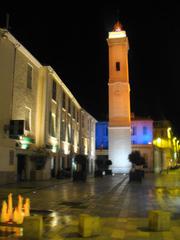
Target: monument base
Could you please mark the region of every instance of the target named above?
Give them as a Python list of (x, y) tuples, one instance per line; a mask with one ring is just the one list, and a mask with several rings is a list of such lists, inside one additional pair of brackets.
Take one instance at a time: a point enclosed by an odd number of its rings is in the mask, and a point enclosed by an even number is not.
[(113, 173), (127, 173), (130, 171), (131, 165), (131, 164), (128, 159), (128, 156), (131, 152), (131, 131), (130, 127), (109, 127), (109, 158), (112, 162), (112, 169)]

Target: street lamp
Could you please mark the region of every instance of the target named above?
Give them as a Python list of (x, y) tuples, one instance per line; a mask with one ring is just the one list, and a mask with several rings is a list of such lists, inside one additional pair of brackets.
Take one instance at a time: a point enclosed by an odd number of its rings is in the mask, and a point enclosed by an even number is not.
[(177, 155), (176, 146), (176, 142), (177, 138), (175, 137), (173, 137), (173, 143), (174, 157), (175, 162), (177, 159)]
[(176, 143), (177, 155), (177, 162), (179, 162), (179, 141), (178, 139)]
[(167, 131), (167, 135), (170, 140), (171, 137), (171, 127), (168, 127)]

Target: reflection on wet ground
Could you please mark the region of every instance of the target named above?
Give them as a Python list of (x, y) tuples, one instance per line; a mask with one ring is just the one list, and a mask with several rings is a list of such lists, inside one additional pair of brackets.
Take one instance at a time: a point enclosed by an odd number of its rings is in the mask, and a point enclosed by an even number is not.
[[(174, 235), (167, 240), (174, 239), (180, 239), (180, 232), (178, 227), (180, 224), (180, 171), (179, 170), (160, 175), (146, 174), (141, 184), (135, 182), (129, 183), (128, 176), (120, 175), (110, 176), (106, 176), (100, 179), (90, 178), (86, 183), (82, 182), (75, 183), (70, 180), (64, 181), (45, 182), (35, 183), (31, 185), (28, 183), (21, 184), (18, 188), (18, 184), (14, 185), (14, 191), (12, 184), (9, 188), (15, 194), (22, 191), (24, 196), (31, 199), (32, 214), (39, 214), (43, 215), (44, 223), (44, 239), (78, 239), (78, 219), (80, 214), (84, 213), (101, 217), (103, 228), (102, 238), (97, 239), (147, 239), (166, 239), (160, 234), (155, 236), (147, 231), (147, 218), (149, 210), (156, 209), (171, 211), (172, 215), (173, 226), (172, 230)], [(1, 225), (0, 232), (0, 239), (6, 239), (11, 235), (15, 235), (20, 237), (21, 231), (19, 227), (19, 232), (14, 230), (3, 230)], [(1, 192), (2, 197), (7, 195), (8, 188), (3, 188)], [(134, 231), (136, 234), (136, 238), (133, 238)]]

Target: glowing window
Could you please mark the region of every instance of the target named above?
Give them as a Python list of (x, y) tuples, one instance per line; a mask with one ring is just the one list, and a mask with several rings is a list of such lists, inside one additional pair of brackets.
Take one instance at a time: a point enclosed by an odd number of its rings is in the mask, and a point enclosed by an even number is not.
[(68, 132), (68, 142), (71, 143), (71, 120), (69, 116), (68, 118), (68, 130), (67, 128)]
[(120, 62), (116, 62), (116, 71), (120, 71)]
[(49, 121), (50, 119), (49, 124), (49, 133), (52, 137), (56, 137), (56, 115), (55, 114), (50, 112), (50, 117)]
[(64, 141), (66, 140), (66, 115), (64, 111), (62, 111), (61, 126), (61, 140)]

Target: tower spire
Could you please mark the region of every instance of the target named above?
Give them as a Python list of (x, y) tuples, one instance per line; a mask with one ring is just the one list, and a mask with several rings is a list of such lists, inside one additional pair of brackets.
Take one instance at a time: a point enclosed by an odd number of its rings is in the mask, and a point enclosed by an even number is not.
[(116, 22), (119, 21), (119, 8), (117, 8), (116, 13), (116, 19), (115, 20)]
[(8, 31), (9, 27), (9, 20), (10, 16), (9, 13), (6, 13), (6, 28)]
[(118, 32), (122, 31), (123, 28), (122, 25), (119, 20), (114, 24), (113, 29), (114, 32)]
[(113, 27), (113, 32), (119, 32), (123, 30), (123, 27), (119, 19), (119, 10), (117, 7), (115, 19), (115, 23)]

